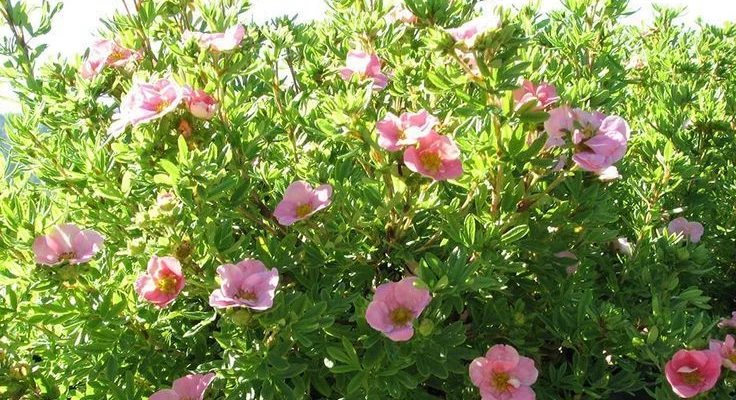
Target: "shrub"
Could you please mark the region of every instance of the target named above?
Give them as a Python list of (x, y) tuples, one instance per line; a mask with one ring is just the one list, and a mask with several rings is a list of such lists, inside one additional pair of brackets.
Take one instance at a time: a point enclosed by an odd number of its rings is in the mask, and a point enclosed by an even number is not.
[(676, 23), (678, 11), (661, 8), (645, 31), (620, 23), (628, 13), (626, 0), (566, 0), (563, 9), (542, 16), (533, 6), (476, 17), (475, 1), (406, 0), (404, 9), (393, 10), (382, 1), (332, 0), (325, 20), (303, 24), (283, 17), (264, 24), (247, 23), (247, 3), (232, 1), (144, 0), (107, 22), (88, 52), (73, 60), (37, 61), (44, 50), (36, 38), (49, 32), (57, 7), (44, 0), (37, 10), (22, 1), (1, 0), (6, 34), (2, 75), (12, 83), (23, 112), (8, 116), (9, 155), (1, 159), (6, 178), (0, 183), (0, 320), (0, 394), (9, 398), (193, 398), (402, 398), (577, 399), (675, 398), (708, 391), (713, 399), (733, 396), (733, 338), (724, 336), (736, 323), (721, 319), (732, 312), (736, 250), (736, 151), (734, 107), (735, 26), (687, 28)]

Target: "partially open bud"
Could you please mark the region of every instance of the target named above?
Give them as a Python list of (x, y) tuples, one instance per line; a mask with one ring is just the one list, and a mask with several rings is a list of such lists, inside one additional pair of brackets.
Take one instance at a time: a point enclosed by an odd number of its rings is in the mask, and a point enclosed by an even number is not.
[(249, 325), (252, 315), (250, 311), (246, 308), (240, 308), (233, 311), (229, 315), (234, 324), (242, 327), (246, 327)]
[(677, 258), (682, 261), (685, 261), (690, 259), (690, 255), (689, 251), (685, 248), (684, 247), (677, 250), (676, 253)]
[(178, 200), (173, 193), (169, 192), (164, 192), (159, 194), (157, 198), (157, 205), (160, 210), (164, 212), (168, 212), (174, 209), (178, 204)]

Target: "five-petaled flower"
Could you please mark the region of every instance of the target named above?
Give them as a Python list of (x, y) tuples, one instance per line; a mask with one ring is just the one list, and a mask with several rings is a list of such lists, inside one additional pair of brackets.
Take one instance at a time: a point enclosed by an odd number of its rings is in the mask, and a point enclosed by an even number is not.
[(346, 59), (346, 65), (339, 70), (342, 78), (349, 81), (353, 75), (357, 75), (363, 80), (369, 79), (373, 81), (373, 86), (374, 90), (379, 90), (385, 88), (388, 82), (388, 77), (381, 72), (381, 62), (377, 55), (358, 50), (350, 50)]
[(682, 217), (678, 217), (670, 222), (667, 227), (667, 232), (672, 235), (681, 235), (687, 240), (693, 243), (699, 242), (704, 232), (704, 228), (703, 225), (697, 222), (690, 222), (686, 219)]
[(61, 224), (53, 227), (48, 234), (36, 237), (32, 245), (32, 249), (35, 255), (35, 261), (41, 264), (55, 265), (67, 260), (70, 264), (79, 264), (87, 262), (101, 249), (104, 239), (99, 233), (93, 230), (82, 230), (74, 224)]
[(179, 378), (174, 381), (171, 389), (163, 389), (151, 395), (148, 400), (202, 400), (206, 390), (215, 377), (214, 373), (206, 374), (192, 374)]
[(181, 86), (169, 79), (161, 79), (152, 83), (142, 82), (134, 82), (129, 92), (125, 95), (121, 101), (120, 110), (113, 118), (115, 120), (109, 129), (109, 133), (116, 136), (122, 133), (128, 125), (136, 126), (162, 117), (174, 110), (182, 102), (184, 95), (184, 91)]
[(369, 325), (374, 329), (381, 332), (393, 341), (408, 341), (413, 335), (414, 331), (413, 322), (424, 310), (431, 300), (431, 296), (428, 290), (415, 287), (416, 277), (407, 277), (398, 282), (391, 282), (380, 285), (376, 288), (376, 292), (366, 311), (366, 319)]
[(99, 39), (90, 47), (88, 56), (80, 70), (81, 76), (85, 79), (91, 79), (101, 73), (105, 66), (109, 66), (117, 68), (124, 67), (142, 57), (141, 53), (124, 47), (114, 40)]
[(149, 302), (161, 308), (165, 307), (175, 299), (184, 287), (185, 281), (180, 262), (175, 258), (170, 256), (160, 257), (153, 255), (149, 261), (148, 265), (147, 272), (139, 277), (135, 283), (135, 289), (139, 296)]
[(398, 117), (392, 113), (388, 113), (385, 118), (377, 122), (376, 126), (379, 134), (378, 143), (382, 148), (391, 151), (395, 151), (399, 150), (405, 146), (416, 144), (419, 139), (428, 135), (439, 121), (436, 117), (430, 114), (425, 110), (421, 110), (415, 113), (413, 112), (407, 112), (403, 113)]
[(710, 350), (685, 350), (684, 349), (676, 352), (672, 359), (665, 364), (665, 375), (675, 394), (682, 398), (690, 398), (702, 393), (706, 392), (714, 387), (721, 373), (722, 358), (717, 352)]
[(418, 139), (418, 145), (407, 148), (404, 153), (404, 162), (409, 169), (420, 174), (431, 178), (438, 181), (459, 178), (463, 173), (462, 163), (460, 159), (460, 150), (451, 138), (439, 134), (432, 131), (425, 136)]
[(712, 340), (709, 343), (709, 349), (716, 352), (720, 355), (722, 359), (722, 363), (723, 367), (727, 368), (733, 371), (736, 371), (736, 350), (734, 347), (735, 341), (733, 336), (729, 334), (726, 337), (724, 341)]
[(308, 183), (303, 181), (294, 181), (285, 191), (284, 197), (275, 209), (274, 216), (277, 220), (279, 224), (287, 226), (299, 221), (306, 219), (318, 211), (327, 207), (331, 204), (332, 188), (329, 184), (324, 184), (314, 188)]
[(515, 348), (508, 345), (498, 344), (490, 348), (484, 357), (475, 358), (470, 365), (469, 374), (473, 385), (479, 388), (483, 399), (494, 400), (535, 400), (535, 392), (529, 387), (537, 381), (538, 372), (532, 359), (519, 355)]
[(239, 307), (245, 307), (255, 310), (265, 310), (272, 307), (276, 288), (278, 286), (279, 278), (278, 270), (275, 268), (268, 270), (260, 260), (246, 259), (236, 264), (225, 264), (218, 267), (217, 272), (221, 280), (221, 288), (212, 292), (209, 302), (211, 306), (216, 308)]

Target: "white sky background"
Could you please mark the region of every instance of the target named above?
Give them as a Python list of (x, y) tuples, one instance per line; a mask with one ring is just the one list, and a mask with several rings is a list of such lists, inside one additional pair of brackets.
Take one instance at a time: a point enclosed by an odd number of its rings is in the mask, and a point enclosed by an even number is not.
[[(117, 10), (123, 11), (121, 0), (65, 0), (64, 8), (55, 19), (53, 29), (44, 39), (49, 46), (46, 52), (46, 57), (55, 57), (57, 53), (69, 58), (84, 52), (94, 39), (97, 31), (101, 26), (99, 18), (109, 17)], [(652, 3), (673, 6), (683, 6), (687, 8), (683, 22), (691, 24), (699, 17), (709, 23), (720, 24), (726, 21), (736, 22), (736, 0), (630, 0), (630, 9), (640, 11), (630, 18), (631, 23), (639, 24), (652, 18)], [(325, 15), (327, 9), (324, 0), (252, 0), (253, 5), (252, 9), (253, 19), (259, 23), (281, 15), (298, 15), (300, 20), (319, 19)], [(13, 96), (6, 85), (0, 85), (0, 114), (17, 109), (8, 98)], [(498, 4), (510, 7), (526, 4), (529, 0), (486, 0), (487, 5), (494, 6)], [(540, 0), (543, 11), (562, 7), (559, 0)]]

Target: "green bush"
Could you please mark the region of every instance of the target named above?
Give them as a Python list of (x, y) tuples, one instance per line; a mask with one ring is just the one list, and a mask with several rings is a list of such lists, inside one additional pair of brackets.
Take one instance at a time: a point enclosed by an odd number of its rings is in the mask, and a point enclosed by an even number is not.
[[(0, 397), (14, 399), (139, 399), (171, 386), (174, 380), (191, 373), (215, 373), (205, 398), (463, 399), (481, 397), (469, 375), (470, 364), (494, 345), (509, 345), (534, 362), (539, 377), (531, 387), (539, 399), (677, 399), (665, 376), (665, 364), (681, 349), (708, 349), (708, 339), (723, 340), (729, 326), (717, 324), (734, 310), (736, 243), (736, 96), (736, 26), (700, 25), (692, 30), (677, 22), (677, 10), (658, 8), (646, 31), (620, 23), (629, 14), (627, 0), (564, 0), (564, 8), (542, 16), (533, 6), (484, 16), (485, 29), (476, 38), (458, 41), (447, 31), (475, 18), (475, 1), (405, 0), (404, 22), (381, 0), (329, 0), (330, 10), (324, 21), (301, 23), (283, 17), (261, 25), (247, 22), (248, 2), (228, 0), (144, 0), (105, 23), (101, 36), (118, 43), (102, 42), (74, 61), (36, 62), (44, 50), (36, 38), (48, 33), (59, 6), (44, 1), (0, 0), (4, 34), (2, 76), (11, 82), (23, 110), (7, 118), (9, 154), (0, 159), (5, 174), (0, 194)], [(578, 109), (618, 116), (631, 128), (625, 155), (614, 162), (620, 179), (581, 166), (579, 154), (593, 151), (593, 143), (565, 131), (562, 146), (547, 146), (550, 128), (565, 105), (580, 119), (569, 129), (591, 135)], [(445, 181), (428, 177), (448, 164), (423, 150), (434, 143), (407, 144), (403, 153), (417, 151), (418, 163), (379, 144), (378, 120), (422, 109), (437, 117), (436, 130), (450, 151), (456, 143), (463, 172)], [(249, 301), (267, 292), (237, 292), (240, 307), (213, 308), (211, 298), (222, 282), (218, 266), (258, 259), (279, 278), (272, 306), (256, 307)], [(394, 341), (365, 320), (377, 286), (413, 276), (398, 302), (429, 293), (432, 299), (418, 317), (395, 311), (385, 318), (408, 323), (409, 340)], [(296, 180), (332, 186), (330, 201), (289, 211), (305, 219), (288, 225), (273, 212)], [(105, 237), (98, 252), (94, 233), (86, 232), (73, 249), (38, 258), (47, 233), (60, 224), (75, 224)], [(340, 76), (351, 49), (377, 55), (387, 87), (375, 73)], [(548, 107), (512, 95), (525, 80), (553, 84), (560, 99)], [(669, 234), (666, 227), (679, 216), (703, 224), (703, 236)], [(736, 393), (729, 367), (705, 398), (727, 399)], [(185, 32), (223, 32), (240, 24), (244, 27), (242, 40), (201, 36)], [(149, 105), (145, 84), (160, 81), (169, 97)], [(151, 259), (170, 275), (140, 279)], [(506, 398), (524, 399), (511, 383)]]

